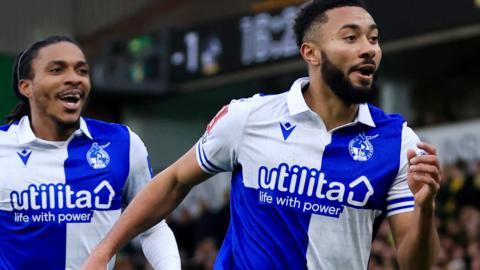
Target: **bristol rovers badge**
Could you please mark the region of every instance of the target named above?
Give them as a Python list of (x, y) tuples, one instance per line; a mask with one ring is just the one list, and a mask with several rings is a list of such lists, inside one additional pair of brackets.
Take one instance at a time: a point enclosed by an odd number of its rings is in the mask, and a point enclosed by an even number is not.
[(110, 142), (104, 145), (100, 145), (99, 146), (97, 142), (94, 142), (89, 150), (86, 155), (86, 158), (90, 166), (95, 169), (102, 169), (108, 166), (108, 165), (110, 161), (110, 157), (109, 154), (103, 149), (110, 145)]
[(350, 154), (354, 160), (359, 161), (367, 161), (373, 156), (374, 152), (374, 148), (370, 140), (374, 139), (374, 138), (378, 137), (378, 134), (377, 134), (373, 136), (367, 136), (363, 133), (360, 133), (360, 134), (349, 142), (349, 150)]

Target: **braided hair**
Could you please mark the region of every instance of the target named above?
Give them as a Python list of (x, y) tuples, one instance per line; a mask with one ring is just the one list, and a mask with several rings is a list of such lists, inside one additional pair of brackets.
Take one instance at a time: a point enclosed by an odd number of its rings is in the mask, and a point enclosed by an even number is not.
[(34, 75), (32, 67), (32, 61), (38, 56), (38, 52), (40, 49), (49, 45), (61, 42), (68, 42), (76, 44), (73, 40), (66, 36), (50, 36), (45, 39), (36, 42), (28, 48), (17, 55), (13, 68), (12, 81), (12, 88), (19, 101), (14, 108), (6, 118), (6, 123), (12, 123), (19, 120), (26, 115), (30, 116), (30, 106), (28, 98), (21, 93), (19, 87), (20, 81), (26, 79), (33, 79)]

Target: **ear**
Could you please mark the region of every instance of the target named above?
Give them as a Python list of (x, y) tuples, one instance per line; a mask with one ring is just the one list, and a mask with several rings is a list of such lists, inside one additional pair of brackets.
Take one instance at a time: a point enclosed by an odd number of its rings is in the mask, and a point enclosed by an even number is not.
[(26, 97), (28, 99), (32, 97), (32, 88), (31, 81), (27, 79), (23, 79), (18, 82), (18, 86), (20, 93)]
[(318, 46), (311, 42), (305, 42), (301, 45), (300, 50), (300, 52), (304, 60), (310, 65), (316, 66), (320, 65), (321, 61), (321, 57), (320, 50)]

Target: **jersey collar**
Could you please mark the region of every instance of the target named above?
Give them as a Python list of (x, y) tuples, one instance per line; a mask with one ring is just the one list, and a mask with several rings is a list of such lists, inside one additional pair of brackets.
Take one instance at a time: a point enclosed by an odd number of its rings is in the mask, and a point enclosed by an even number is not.
[[(287, 102), (290, 114), (290, 115), (294, 115), (302, 113), (307, 111), (311, 111), (304, 99), (302, 92), (302, 88), (309, 83), (309, 77), (304, 77), (296, 80), (293, 84), (288, 94), (287, 98)], [(358, 122), (366, 125), (371, 127), (375, 127), (375, 124), (373, 120), (367, 103), (359, 104), (359, 110), (357, 115), (354, 121), (354, 124)]]
[[(26, 144), (34, 141), (38, 139), (37, 138), (33, 132), (31, 128), (30, 122), (28, 116), (25, 116), (20, 119), (18, 126), (18, 133), (19, 143), (22, 144)], [(89, 139), (93, 139), (89, 131), (86, 123), (83, 118), (80, 118), (80, 127), (77, 131), (76, 130), (72, 136), (77, 136), (81, 134), (83, 134), (89, 138)]]
[(80, 127), (79, 129), (81, 133), (82, 133), (90, 139), (93, 140), (93, 138), (90, 132), (89, 131), (88, 127), (85, 121), (81, 116), (80, 119)]

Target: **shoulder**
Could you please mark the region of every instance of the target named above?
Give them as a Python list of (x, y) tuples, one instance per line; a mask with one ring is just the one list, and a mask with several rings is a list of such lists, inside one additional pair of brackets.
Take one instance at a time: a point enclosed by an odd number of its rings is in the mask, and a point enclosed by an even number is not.
[(284, 93), (268, 95), (262, 94), (257, 94), (251, 97), (237, 100), (232, 100), (229, 106), (232, 107), (232, 110), (237, 110), (242, 111), (242, 114), (253, 116), (256, 118), (259, 116), (270, 117), (277, 114), (280, 111), (288, 110), (287, 101), (287, 92)]
[(259, 93), (247, 98), (235, 99), (230, 102), (229, 106), (245, 110), (265, 109), (269, 107), (276, 106), (280, 103), (286, 103), (286, 97), (288, 92), (277, 94), (267, 94)]
[(129, 136), (129, 128), (126, 126), (121, 124), (105, 122), (100, 120), (93, 119), (87, 118), (83, 118), (86, 124), (89, 131), (93, 137), (104, 136), (111, 136), (120, 135)]
[(402, 149), (412, 148), (416, 147), (416, 144), (420, 141), (416, 133), (407, 125), (407, 121), (399, 114), (394, 113), (390, 114), (385, 112), (379, 108), (369, 104), (369, 107), (372, 118), (377, 128), (382, 129), (385, 133), (387, 130), (396, 134), (400, 134), (401, 140)]
[(87, 125), (89, 131), (94, 138), (99, 137), (113, 137), (120, 140), (129, 140), (131, 145), (135, 149), (142, 149), (146, 147), (140, 137), (126, 125), (115, 123), (106, 122), (98, 120), (92, 119), (84, 118), (84, 120)]
[(252, 97), (255, 101), (256, 108), (260, 108), (267, 109), (274, 107), (277, 107), (282, 104), (286, 105), (287, 103), (287, 99), (288, 91), (277, 94), (268, 94), (270, 95), (262, 94), (258, 94)]
[(404, 143), (407, 142), (407, 144), (416, 144), (419, 140), (418, 136), (413, 130), (413, 129), (408, 126), (406, 120), (399, 114), (390, 114), (385, 112), (379, 108), (369, 104), (369, 107), (372, 118), (377, 126), (385, 127), (389, 128), (393, 128), (396, 130), (400, 130), (402, 134), (402, 140)]
[(420, 142), (420, 138), (418, 136), (413, 130), (413, 129), (408, 126), (406, 122), (403, 124), (402, 135), (402, 140), (404, 147), (415, 149), (418, 142)]
[(279, 100), (279, 95), (272, 95), (256, 94), (250, 97), (235, 99), (233, 99), (227, 104), (220, 109), (212, 121), (217, 119), (217, 121), (225, 116), (228, 118), (236, 118), (247, 117), (252, 111), (256, 111), (260, 109), (265, 109), (271, 105), (272, 101)]
[(7, 132), (11, 129), (9, 128), (16, 127), (17, 127), (19, 122), (17, 120), (16, 122), (9, 124), (5, 125), (1, 125), (0, 128), (0, 133), (3, 132)]
[(19, 139), (19, 127), (18, 122), (10, 124), (0, 126), (0, 148), (5, 148), (3, 147), (9, 146), (9, 147), (18, 145)]
[(405, 122), (405, 120), (400, 114), (392, 113), (387, 113), (385, 112), (381, 109), (373, 105), (369, 104), (368, 105), (372, 119), (375, 123), (377, 125), (396, 125), (402, 127)]

